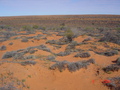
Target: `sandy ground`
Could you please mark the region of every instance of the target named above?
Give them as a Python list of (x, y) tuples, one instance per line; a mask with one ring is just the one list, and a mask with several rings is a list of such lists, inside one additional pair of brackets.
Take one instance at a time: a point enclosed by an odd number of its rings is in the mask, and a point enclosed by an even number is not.
[[(9, 74), (7, 73), (13, 73), (12, 76), (12, 77), (16, 78), (21, 81), (24, 80), (23, 84), (24, 83), (27, 87), (22, 87), (22, 90), (109, 90), (107, 87), (102, 84), (102, 81), (108, 77), (111, 77), (120, 76), (120, 71), (112, 73), (113, 74), (108, 74), (104, 72), (103, 73), (102, 67), (112, 64), (112, 61), (116, 60), (120, 55), (120, 54), (108, 57), (107, 56), (99, 55), (93, 52), (94, 51), (90, 51), (88, 52), (92, 55), (88, 58), (77, 58), (73, 56), (77, 53), (75, 52), (67, 56), (62, 56), (64, 57), (58, 56), (57, 55), (56, 60), (61, 61), (66, 60), (70, 62), (74, 62), (83, 60), (87, 60), (91, 58), (94, 58), (96, 62), (96, 64), (93, 64), (89, 65), (87, 69), (81, 69), (75, 72), (70, 72), (66, 69), (65, 71), (61, 72), (58, 70), (50, 70), (49, 67), (55, 62), (44, 61), (37, 59), (34, 60), (38, 63), (34, 65), (30, 65), (22, 66), (21, 64), (15, 63), (6, 63), (0, 64), (0, 75), (3, 75), (7, 77)], [(60, 51), (65, 51), (65, 49), (67, 45), (62, 45), (61, 48), (57, 49), (55, 49), (52, 45), (44, 43), (48, 40), (57, 40), (61, 38), (63, 36), (57, 36), (54, 34), (51, 36), (47, 36), (47, 40), (42, 39), (38, 40), (34, 40), (34, 42), (33, 43), (31, 38), (28, 42), (21, 42), (21, 39), (13, 40), (14, 37), (11, 37), (11, 40), (5, 41), (1, 43), (0, 42), (0, 46), (4, 45), (7, 46), (7, 49), (2, 51), (0, 51), (0, 59), (5, 53), (6, 52), (13, 51), (21, 49), (24, 49), (31, 46), (37, 46), (43, 44), (50, 48), (52, 52), (57, 53), (62, 52)], [(38, 50), (38, 51), (34, 53), (34, 55), (39, 56), (44, 56), (53, 55), (49, 52), (47, 52), (42, 50)], [(87, 50), (88, 49), (92, 46), (89, 44), (86, 45), (76, 46), (76, 48), (83, 49)], [(88, 37), (89, 36), (80, 36), (74, 39), (74, 40), (78, 42), (82, 42), (84, 39)], [(105, 50), (106, 48), (99, 44), (95, 46), (99, 49)], [(118, 45), (110, 43), (107, 44), (111, 46), (112, 47), (119, 47)], [(35, 33), (37, 34), (26, 35), (29, 36), (34, 36), (39, 34), (43, 34), (40, 32)], [(12, 61), (12, 58), (8, 59), (1, 59), (1, 61), (6, 60)], [(11, 81), (12, 79), (13, 78), (9, 78), (5, 80)], [(13, 42), (13, 45), (9, 45), (10, 42)], [(99, 69), (99, 74), (98, 76), (97, 71)], [(94, 39), (91, 40), (94, 41)]]

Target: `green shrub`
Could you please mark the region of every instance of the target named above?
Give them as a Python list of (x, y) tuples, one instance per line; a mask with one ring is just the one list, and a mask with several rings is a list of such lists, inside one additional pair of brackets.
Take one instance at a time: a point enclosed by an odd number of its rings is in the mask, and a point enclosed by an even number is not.
[(73, 30), (68, 29), (67, 31), (66, 29), (65, 35), (71, 43), (72, 40), (74, 35), (75, 34), (71, 31)]
[(94, 28), (92, 27), (87, 27), (83, 29), (86, 31), (87, 30), (94, 30)]
[(26, 25), (21, 28), (26, 31), (31, 31), (33, 29), (31, 28), (33, 27), (29, 26)]
[(46, 27), (42, 27), (43, 30), (46, 30)]
[(120, 30), (120, 27), (119, 27), (117, 28), (116, 29), (116, 30)]
[(38, 25), (34, 25), (33, 28), (34, 29), (38, 29), (40, 27)]
[(61, 29), (59, 30), (64, 30), (65, 28), (65, 23), (61, 23), (59, 28)]

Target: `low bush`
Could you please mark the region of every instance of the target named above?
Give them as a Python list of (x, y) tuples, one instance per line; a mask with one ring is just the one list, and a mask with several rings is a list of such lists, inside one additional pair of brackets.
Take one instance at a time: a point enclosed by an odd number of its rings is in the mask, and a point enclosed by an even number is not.
[(111, 71), (114, 71), (112, 72), (117, 71), (120, 69), (120, 68), (117, 64), (113, 64), (111, 65), (110, 65), (106, 67), (103, 68), (103, 71), (107, 73)]
[(66, 29), (65, 35), (68, 39), (70, 43), (73, 39), (74, 33), (73, 34), (72, 30), (68, 29), (67, 31)]
[(20, 49), (15, 51), (7, 52), (3, 55), (2, 59), (10, 58), (13, 57), (15, 59), (24, 59), (22, 60), (31, 59), (35, 59), (35, 56), (32, 55), (24, 56), (24, 54), (29, 53), (31, 54), (36, 52), (38, 50), (33, 50), (36, 48), (44, 51), (51, 52), (51, 50), (44, 45), (41, 45), (37, 46), (29, 47), (25, 49)]
[(118, 59), (117, 57), (116, 64), (119, 65), (120, 65), (120, 56)]
[(78, 45), (79, 45), (76, 41), (72, 41), (66, 48), (66, 50), (70, 50), (69, 51), (76, 48), (74, 47)]
[(85, 39), (81, 42), (84, 42), (92, 40), (92, 39), (93, 38), (89, 37)]
[(17, 53), (13, 56), (14, 61), (15, 60), (22, 59), (25, 57), (22, 55), (26, 54), (23, 52), (19, 52)]
[(118, 53), (118, 51), (116, 50), (108, 52), (106, 52), (103, 54), (106, 56), (111, 56), (119, 54)]
[(75, 57), (86, 58), (91, 56), (90, 53), (86, 52), (82, 53), (79, 53), (74, 56)]
[(112, 32), (108, 31), (110, 32), (105, 33), (103, 37), (98, 41), (102, 42), (105, 41), (110, 42), (117, 43), (115, 44), (120, 44), (120, 33)]
[(0, 50), (6, 50), (6, 46), (4, 45), (0, 47)]
[(28, 42), (28, 39), (25, 38), (20, 41), (22, 42)]
[(59, 62), (60, 61), (57, 62), (49, 68), (52, 70), (53, 70), (57, 69), (61, 72), (66, 69), (66, 64), (67, 66), (69, 62), (67, 61), (63, 61)]
[(35, 59), (37, 58), (33, 55), (26, 55), (28, 56), (24, 56), (23, 59), (24, 60), (31, 59)]
[(91, 59), (87, 61), (84, 61), (73, 62), (63, 61), (59, 62), (61, 61), (59, 61), (54, 64), (49, 68), (52, 70), (53, 70), (57, 69), (61, 72), (67, 68), (70, 72), (74, 72), (82, 68), (87, 68), (88, 64), (89, 66), (91, 62), (93, 65), (95, 61), (93, 60), (95, 59)]
[(94, 59), (89, 59), (87, 62), (94, 64), (96, 63)]
[(39, 27), (38, 25), (35, 25), (31, 28), (36, 29), (40, 28)]
[(53, 62), (56, 62), (55, 57), (56, 56), (48, 56), (46, 59)]
[(47, 44), (47, 43), (51, 44), (64, 45), (69, 43), (67, 42), (63, 42), (55, 40), (49, 40), (45, 43)]
[(9, 45), (13, 45), (13, 42), (10, 42)]
[(10, 51), (12, 52), (7, 52), (3, 55), (2, 59), (10, 58), (14, 56), (16, 56), (14, 55), (18, 52), (14, 51)]
[(41, 37), (45, 35), (39, 34), (38, 33), (37, 37)]
[(100, 52), (95, 52), (98, 54), (108, 56), (113, 56), (118, 54), (118, 51), (116, 50), (114, 50), (112, 51)]
[(30, 50), (29, 53), (32, 54), (36, 52), (37, 51), (39, 50)]
[(36, 40), (40, 40), (40, 37), (36, 36), (33, 38)]
[(58, 32), (57, 36), (64, 36), (66, 34), (63, 32)]
[(58, 49), (62, 47), (59, 45), (51, 45), (57, 49)]
[(57, 42), (54, 40), (49, 40), (45, 42), (47, 43), (45, 44), (49, 43), (50, 44), (55, 44)]
[(40, 45), (36, 48), (38, 49), (49, 52), (51, 52), (51, 50), (44, 45), (42, 45), (44, 44)]
[(0, 87), (0, 90), (21, 90), (16, 87), (12, 85), (9, 84), (7, 85), (2, 86), (4, 87)]
[(55, 55), (60, 56), (65, 56), (70, 55), (70, 52), (66, 51), (65, 52), (61, 52)]
[(27, 25), (25, 26), (23, 26), (22, 29), (26, 31), (31, 31), (32, 29), (32, 27)]
[(65, 36), (64, 36), (58, 40), (61, 42), (69, 42), (68, 38)]
[(103, 84), (107, 86), (110, 90), (120, 90), (120, 77), (111, 77), (113, 78), (109, 78), (107, 79), (111, 81), (108, 83), (104, 83), (103, 81)]
[(25, 66), (26, 65), (35, 65), (36, 63), (36, 61), (33, 61), (29, 60), (27, 61), (21, 62), (21, 65)]

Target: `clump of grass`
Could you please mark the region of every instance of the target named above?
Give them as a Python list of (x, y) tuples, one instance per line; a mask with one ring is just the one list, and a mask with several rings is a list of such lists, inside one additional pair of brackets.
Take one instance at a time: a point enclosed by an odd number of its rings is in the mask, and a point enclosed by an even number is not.
[(28, 75), (29, 78), (31, 78), (31, 75)]
[(27, 80), (23, 79), (22, 78), (22, 82), (25, 82)]
[(30, 89), (30, 86), (27, 86), (28, 89)]

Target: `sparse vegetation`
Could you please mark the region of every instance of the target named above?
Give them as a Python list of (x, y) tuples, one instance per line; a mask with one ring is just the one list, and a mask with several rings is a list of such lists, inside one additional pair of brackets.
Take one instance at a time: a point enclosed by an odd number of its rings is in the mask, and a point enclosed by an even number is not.
[[(27, 16), (5, 17), (0, 17), (0, 58), (1, 56), (0, 63), (0, 90), (23, 90), (36, 89), (40, 90), (47, 89), (53, 90), (58, 89), (67, 89), (65, 90), (72, 89), (88, 89), (89, 85), (94, 90), (94, 85), (99, 89), (108, 89), (102, 86), (100, 82), (107, 86), (111, 90), (119, 90), (120, 88), (120, 57), (119, 58), (120, 52), (120, 15), (58, 15), (60, 16), (54, 15), (56, 16)], [(78, 84), (81, 80), (85, 80), (82, 83)], [(71, 82), (64, 85), (64, 82)], [(35, 88), (34, 83), (38, 83), (36, 86)], [(106, 76), (110, 77), (105, 80)], [(72, 88), (67, 86), (72, 85)], [(95, 59), (89, 59), (93, 57)], [(56, 83), (50, 83), (54, 81)], [(91, 80), (92, 82), (94, 84), (91, 84)], [(86, 85), (88, 87), (83, 87)], [(60, 81), (61, 83), (56, 82)], [(55, 87), (51, 87), (55, 85)]]

